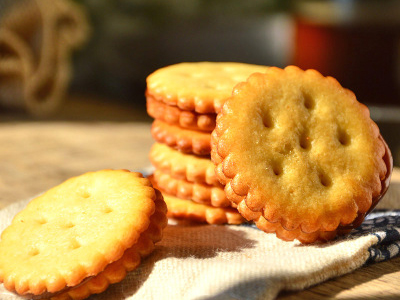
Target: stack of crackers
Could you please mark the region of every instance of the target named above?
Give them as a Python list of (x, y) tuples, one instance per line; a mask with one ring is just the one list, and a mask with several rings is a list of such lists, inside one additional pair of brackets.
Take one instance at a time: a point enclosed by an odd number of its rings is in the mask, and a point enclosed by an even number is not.
[(217, 62), (197, 62), (195, 63), (182, 63), (161, 68), (148, 76), (146, 95), (148, 114), (155, 119), (152, 126), (152, 135), (156, 142), (151, 149), (149, 157), (155, 168), (152, 178), (154, 183), (163, 194), (168, 207), (168, 215), (171, 217), (188, 219), (211, 224), (239, 224), (246, 221), (227, 198), (223, 187), (219, 182), (214, 172), (215, 167), (210, 158), (211, 148), (211, 133), (215, 128), (217, 114), (221, 109), (226, 99), (231, 96), (233, 87), (238, 83), (246, 80), (250, 74), (257, 72), (264, 72), (268, 67), (241, 63)]

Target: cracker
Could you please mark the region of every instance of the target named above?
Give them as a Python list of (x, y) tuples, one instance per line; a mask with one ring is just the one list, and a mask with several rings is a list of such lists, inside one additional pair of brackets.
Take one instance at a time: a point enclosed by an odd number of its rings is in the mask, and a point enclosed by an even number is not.
[(149, 180), (140, 174), (122, 170), (105, 170), (96, 172), (89, 172), (66, 181), (32, 200), (25, 209), (15, 216), (10, 226), (3, 231), (0, 243), (0, 279), (8, 290), (14, 291), (21, 295), (34, 296), (57, 296), (63, 299), (83, 299), (91, 293), (101, 292), (111, 283), (122, 280), (127, 272), (138, 265), (141, 257), (149, 254), (154, 249), (154, 243), (161, 239), (161, 233), (166, 224), (166, 208), (160, 193), (153, 188)]
[(368, 108), (357, 101), (353, 93), (343, 87), (333, 78), (323, 76), (315, 70), (303, 71), (296, 67), (290, 66), (283, 70), (278, 68), (269, 68), (265, 74), (254, 74), (244, 83), (239, 84), (217, 118), (217, 124), (212, 136), (212, 160), (217, 165), (216, 170), (217, 177), (224, 183), (227, 197), (242, 209), (246, 207), (250, 212), (260, 212), (269, 223), (279, 223), (287, 231), (310, 233), (321, 231), (334, 231), (340, 226), (351, 224), (359, 215), (368, 212), (371, 207), (373, 198), (382, 193), (382, 181), (389, 171), (383, 158), (385, 154), (385, 146), (380, 136), (378, 126), (370, 119)]
[(161, 170), (165, 173), (170, 173), (172, 177), (186, 180), (190, 182), (212, 185), (220, 185), (214, 171), (215, 167), (210, 158), (210, 156), (201, 156), (190, 154), (180, 152), (160, 143), (155, 143), (150, 150), (149, 158), (152, 163), (157, 169)]
[[(227, 207), (213, 207), (205, 204), (197, 203), (193, 201), (185, 199), (181, 199), (174, 196), (172, 196), (165, 192), (162, 192), (166, 204), (168, 209), (167, 216), (173, 218), (190, 220), (202, 223), (215, 224), (241, 224), (246, 222), (245, 217), (244, 219), (235, 208)], [(154, 179), (153, 175), (148, 176), (156, 188), (160, 189)]]
[(238, 213), (238, 211), (233, 208), (225, 207), (227, 208), (214, 207), (204, 204), (197, 203), (190, 200), (182, 199), (172, 196), (168, 195), (164, 193), (163, 195), (168, 208), (167, 216), (172, 218), (192, 220), (198, 222), (212, 224), (241, 224), (247, 221)]
[(191, 111), (183, 110), (176, 106), (169, 105), (155, 99), (150, 95), (146, 95), (146, 101), (147, 111), (150, 116), (156, 119), (158, 119), (171, 125), (179, 126), (186, 129), (203, 131), (210, 132), (215, 128), (216, 114), (201, 114)]
[(223, 187), (219, 186), (213, 186), (197, 183), (192, 183), (185, 180), (178, 179), (171, 177), (169, 173), (164, 173), (159, 170), (155, 170), (153, 176), (154, 180), (157, 184), (160, 189), (168, 194), (175, 196), (179, 198), (188, 199), (198, 203), (205, 204), (215, 207), (226, 207), (231, 206), (231, 202), (227, 198), (224, 191)]
[(211, 143), (210, 145), (211, 134), (205, 132), (189, 130), (174, 126), (158, 120), (154, 120), (152, 125), (151, 132), (152, 136), (157, 142), (165, 144), (175, 149), (188, 153), (193, 153), (199, 155), (209, 155), (211, 151)]
[(157, 70), (147, 77), (147, 94), (158, 100), (162, 101), (170, 105), (177, 106), (184, 110), (195, 111), (199, 113), (218, 113), (222, 107), (225, 100), (231, 95), (233, 87), (238, 83), (246, 80), (250, 74), (257, 72), (264, 72), (268, 68), (264, 66), (232, 62), (188, 62), (168, 66)]

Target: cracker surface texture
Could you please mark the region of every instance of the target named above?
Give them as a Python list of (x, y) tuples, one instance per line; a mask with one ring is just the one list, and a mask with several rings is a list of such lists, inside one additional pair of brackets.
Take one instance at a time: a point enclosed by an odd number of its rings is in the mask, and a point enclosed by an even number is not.
[(217, 117), (217, 125), (212, 134), (212, 159), (216, 166), (216, 175), (225, 186), (227, 197), (238, 206), (239, 211), (256, 221), (257, 225), (264, 223), (263, 218), (270, 223), (277, 223), (285, 230), (306, 233), (334, 231), (341, 225), (351, 224), (359, 213), (366, 213), (371, 206), (372, 198), (381, 193), (381, 182), (387, 171), (383, 157), (386, 151), (377, 126), (370, 118), (368, 108), (357, 101), (354, 94), (340, 85), (335, 79), (323, 76), (315, 70), (304, 71), (292, 66), (283, 69), (272, 67), (267, 70), (265, 74), (254, 74), (245, 82), (238, 84), (235, 88), (232, 97), (227, 100), (221, 112)]

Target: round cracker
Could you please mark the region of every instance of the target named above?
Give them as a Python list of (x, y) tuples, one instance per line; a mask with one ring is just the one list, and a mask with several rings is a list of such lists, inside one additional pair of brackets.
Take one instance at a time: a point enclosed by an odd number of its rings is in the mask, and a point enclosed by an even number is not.
[(211, 134), (206, 132), (192, 130), (180, 128), (180, 127), (168, 124), (159, 120), (154, 120), (152, 124), (151, 131), (152, 136), (157, 142), (165, 144), (173, 148), (186, 153), (192, 153), (198, 155), (209, 155), (211, 151)]
[(96, 172), (90, 172), (69, 179), (32, 200), (27, 207), (15, 216), (10, 226), (3, 231), (0, 244), (0, 278), (6, 288), (21, 294), (32, 294), (55, 293), (67, 287), (73, 287), (83, 282), (86, 278), (97, 275), (110, 264), (120, 259), (127, 250), (137, 243), (142, 233), (146, 231), (151, 223), (150, 219), (155, 211), (156, 192), (148, 179), (137, 173), (130, 172), (126, 170), (104, 170)]
[(387, 172), (386, 165), (383, 159), (385, 148), (376, 125), (370, 118), (367, 107), (359, 103), (352, 92), (344, 88), (333, 78), (323, 76), (315, 70), (303, 71), (296, 67), (290, 66), (283, 70), (278, 68), (269, 68), (265, 74), (254, 74), (244, 83), (239, 84), (217, 118), (217, 124), (212, 136), (212, 159), (217, 166), (216, 173), (220, 180), (226, 184), (225, 190), (228, 198), (240, 207), (246, 207), (253, 212), (260, 212), (267, 221), (273, 223), (279, 222), (285, 230), (292, 231), (300, 228), (302, 232), (333, 231), (340, 225), (350, 224), (360, 213), (367, 212), (371, 206), (373, 198), (381, 193), (381, 180)]
[(148, 114), (155, 119), (158, 119), (171, 125), (179, 126), (186, 129), (194, 130), (198, 130), (207, 132), (211, 132), (215, 128), (216, 114), (200, 114), (193, 111), (183, 110), (176, 106), (169, 105), (155, 99), (150, 95), (146, 95), (146, 105)]
[(174, 149), (163, 144), (155, 143), (150, 150), (149, 159), (156, 168), (166, 173), (170, 173), (173, 178), (184, 179), (190, 182), (212, 185), (220, 185), (214, 171), (215, 167), (209, 156), (200, 156), (181, 152)]
[(168, 208), (168, 217), (180, 219), (185, 219), (203, 223), (214, 224), (241, 224), (247, 221), (240, 215), (238, 211), (233, 208), (228, 208), (214, 207), (204, 204), (194, 202), (190, 200), (182, 199), (169, 195), (164, 193), (163, 195)]
[(220, 185), (216, 186), (212, 186), (204, 184), (198, 183), (194, 183), (186, 181), (187, 180), (173, 178), (170, 174), (161, 172), (160, 170), (154, 170), (153, 178), (157, 185), (161, 190), (166, 192), (171, 195), (184, 199), (192, 200), (195, 202), (208, 205), (215, 207), (226, 207), (231, 206), (231, 202), (227, 198), (225, 194), (224, 189)]
[(238, 83), (246, 80), (250, 74), (257, 72), (264, 72), (269, 67), (250, 64), (231, 62), (187, 62), (164, 67), (155, 71), (147, 77), (147, 93), (156, 99), (184, 110), (195, 111), (199, 113), (218, 113), (226, 99), (231, 95), (233, 87)]

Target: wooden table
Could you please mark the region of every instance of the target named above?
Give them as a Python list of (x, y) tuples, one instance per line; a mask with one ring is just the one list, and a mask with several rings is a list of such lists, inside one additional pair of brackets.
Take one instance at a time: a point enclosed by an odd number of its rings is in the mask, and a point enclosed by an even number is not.
[[(39, 121), (27, 120), (13, 121), (9, 120), (0, 124), (0, 208), (13, 202), (31, 197), (57, 184), (70, 177), (88, 171), (110, 168), (116, 169), (123, 168), (134, 170), (141, 170), (149, 166), (148, 153), (153, 141), (150, 135), (150, 123), (129, 121), (118, 122), (104, 121)], [(353, 273), (334, 279), (300, 292), (279, 294), (280, 299), (400, 299), (400, 256), (387, 262), (379, 263), (361, 268)], [(400, 183), (398, 169), (395, 176)]]

